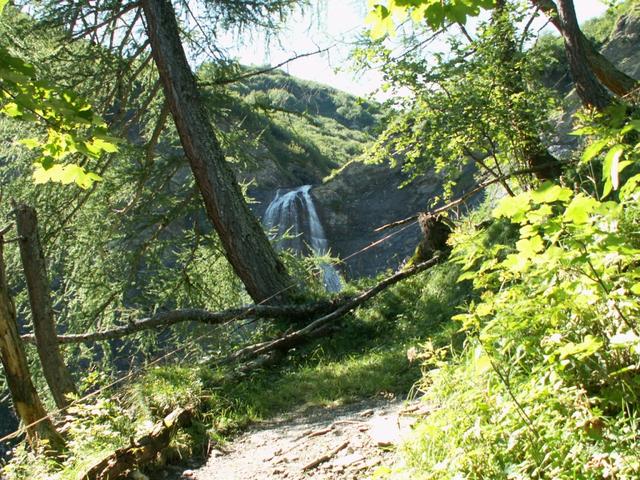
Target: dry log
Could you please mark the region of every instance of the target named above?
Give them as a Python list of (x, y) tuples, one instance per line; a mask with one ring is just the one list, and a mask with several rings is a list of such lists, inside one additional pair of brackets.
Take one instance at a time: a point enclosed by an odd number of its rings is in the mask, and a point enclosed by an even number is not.
[(137, 467), (154, 459), (160, 451), (167, 447), (177, 430), (190, 424), (195, 413), (195, 407), (189, 407), (176, 409), (155, 425), (150, 433), (132, 442), (130, 446), (121, 448), (90, 468), (87, 472), (80, 477), (83, 480), (114, 480), (121, 477)]

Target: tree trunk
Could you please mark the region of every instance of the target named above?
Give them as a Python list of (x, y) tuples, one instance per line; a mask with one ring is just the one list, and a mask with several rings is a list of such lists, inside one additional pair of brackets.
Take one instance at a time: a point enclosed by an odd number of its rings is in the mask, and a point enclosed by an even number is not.
[(637, 80), (627, 75), (616, 67), (603, 55), (599, 52), (594, 44), (580, 31), (581, 42), (586, 52), (587, 61), (591, 69), (601, 83), (611, 90), (616, 95), (620, 97), (624, 97), (636, 89), (640, 86)]
[(18, 334), (14, 305), (9, 293), (6, 278), (3, 257), (3, 239), (0, 234), (0, 354), (12, 400), (16, 413), (26, 428), (27, 438), (32, 448), (40, 448), (44, 442), (48, 447), (45, 451), (55, 455), (64, 450), (64, 441), (49, 419), (31, 379), (24, 347)]
[(589, 66), (586, 55), (580, 35), (581, 31), (578, 24), (572, 0), (558, 0), (558, 12), (562, 27), (562, 33), (564, 41), (566, 53), (572, 77), (575, 84), (577, 93), (585, 106), (589, 106), (602, 110), (612, 103), (612, 98), (603, 85), (599, 83)]
[[(597, 50), (596, 46), (588, 39), (578, 27), (575, 33), (585, 55), (586, 62), (599, 81), (616, 95), (621, 97), (626, 95), (638, 87), (638, 81), (627, 75), (619, 69)], [(557, 7), (553, 0), (531, 0), (533, 4), (543, 10), (560, 34), (565, 38), (564, 26)]]
[(181, 42), (175, 12), (169, 0), (143, 0), (142, 5), (153, 56), (162, 82), (165, 95), (185, 152), (204, 202), (206, 211), (223, 244), (226, 257), (256, 303), (286, 300), (291, 297), (293, 283), (266, 236), (261, 226), (246, 204), (234, 175), (226, 162), (220, 145), (210, 124), (207, 112), (198, 91), (195, 78), (189, 67)]
[(42, 365), (44, 375), (58, 408), (65, 408), (69, 402), (68, 396), (77, 394), (73, 380), (66, 366), (58, 344), (49, 283), (46, 271), (45, 259), (41, 247), (37, 227), (37, 217), (34, 209), (26, 205), (18, 205), (15, 210), (20, 252), (24, 270), (32, 313), (33, 325), (38, 354)]

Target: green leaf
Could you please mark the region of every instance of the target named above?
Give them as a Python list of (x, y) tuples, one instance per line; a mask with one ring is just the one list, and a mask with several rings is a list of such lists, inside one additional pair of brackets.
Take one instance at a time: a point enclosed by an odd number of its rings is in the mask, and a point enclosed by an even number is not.
[(18, 117), (22, 115), (22, 111), (18, 105), (14, 102), (10, 102), (6, 104), (5, 104), (1, 111), (10, 117)]
[(501, 199), (497, 207), (493, 210), (492, 214), (494, 218), (506, 217), (515, 222), (522, 222), (525, 218), (525, 213), (530, 210), (530, 195), (527, 193), (512, 197), (506, 197)]
[(604, 139), (595, 142), (589, 145), (585, 150), (582, 156), (582, 160), (585, 162), (588, 162), (596, 156), (608, 145), (609, 141), (608, 139)]
[(76, 164), (69, 164), (63, 165), (58, 163), (53, 165), (48, 169), (44, 168), (42, 164), (36, 162), (34, 171), (32, 176), (35, 184), (43, 184), (49, 182), (56, 182), (65, 185), (73, 183), (84, 189), (91, 187), (94, 182), (101, 180), (100, 176), (94, 173), (86, 173), (83, 167)]
[(457, 282), (462, 282), (466, 280), (472, 280), (477, 277), (477, 272), (473, 271), (466, 271), (468, 272), (464, 272), (458, 277)]
[(603, 198), (607, 196), (612, 190), (617, 190), (619, 182), (618, 175), (618, 167), (620, 158), (624, 152), (625, 146), (620, 144), (616, 144), (610, 149), (605, 157), (603, 164), (603, 176), (606, 180), (603, 194)]
[(636, 119), (629, 121), (628, 127), (629, 126), (636, 130), (640, 132), (640, 119)]
[(528, 258), (523, 255), (509, 254), (502, 263), (502, 266), (508, 270), (513, 273), (519, 273), (524, 272), (527, 268), (529, 264)]
[(638, 189), (638, 185), (640, 185), (640, 174), (636, 174), (627, 180), (625, 184), (621, 187), (620, 196), (622, 199), (626, 199)]
[(574, 193), (568, 188), (557, 185), (550, 181), (546, 181), (537, 189), (531, 194), (531, 198), (534, 203), (552, 203), (556, 201), (561, 201), (565, 202), (569, 200)]
[(372, 25), (370, 32), (370, 35), (373, 40), (377, 40), (383, 38), (388, 34), (392, 36), (395, 35), (395, 25), (389, 9), (382, 5), (375, 5), (372, 11), (367, 16), (365, 19), (365, 23)]
[(85, 148), (81, 148), (82, 151), (90, 156), (97, 157), (103, 152), (113, 153), (118, 151), (118, 146), (113, 142), (113, 138), (108, 140), (104, 138), (96, 137), (88, 141), (83, 143)]
[(532, 258), (538, 253), (544, 250), (544, 244), (541, 237), (538, 235), (533, 236), (533, 237), (520, 240), (516, 242), (516, 246), (519, 252), (527, 258)]
[(36, 138), (26, 138), (18, 140), (18, 143), (23, 145), (27, 148), (31, 150), (32, 150), (41, 146), (41, 142)]
[(0, 14), (2, 13), (4, 9), (8, 2), (8, 0), (0, 0)]
[(484, 302), (477, 305), (475, 312), (478, 316), (486, 316), (491, 314), (493, 310), (493, 305), (490, 303), (486, 303)]
[(601, 348), (603, 344), (601, 340), (597, 339), (591, 335), (587, 335), (581, 343), (569, 343), (558, 349), (561, 359), (564, 359), (570, 356), (572, 356), (580, 360), (588, 357), (594, 354)]
[(579, 193), (571, 202), (567, 207), (563, 216), (564, 221), (578, 225), (587, 223), (591, 214), (598, 204), (597, 200)]

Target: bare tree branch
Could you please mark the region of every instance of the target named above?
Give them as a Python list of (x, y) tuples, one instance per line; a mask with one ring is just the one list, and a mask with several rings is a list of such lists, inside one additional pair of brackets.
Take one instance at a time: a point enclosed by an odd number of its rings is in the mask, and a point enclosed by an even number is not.
[(217, 86), (230, 84), (256, 76), (271, 72), (287, 64), (299, 59), (323, 53), (334, 47), (332, 44), (331, 46), (311, 52), (296, 55), (276, 65), (266, 68), (252, 71), (244, 74), (229, 78), (224, 78), (207, 82), (199, 82), (199, 86)]
[[(163, 328), (180, 323), (192, 321), (212, 325), (217, 325), (227, 322), (245, 319), (250, 317), (261, 318), (275, 318), (302, 319), (321, 312), (330, 310), (346, 300), (340, 299), (332, 302), (322, 302), (298, 306), (292, 305), (282, 306), (256, 305), (213, 312), (201, 309), (185, 309), (158, 313), (150, 317), (131, 322), (127, 325), (103, 331), (77, 334), (58, 335), (58, 342), (63, 344), (84, 343), (114, 339), (150, 329)], [(31, 334), (26, 334), (21, 337), (27, 343), (35, 343), (35, 336)]]

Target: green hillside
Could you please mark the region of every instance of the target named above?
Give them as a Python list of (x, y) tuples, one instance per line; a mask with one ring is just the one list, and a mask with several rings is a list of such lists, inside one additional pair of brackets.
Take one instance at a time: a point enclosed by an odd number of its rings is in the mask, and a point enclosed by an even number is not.
[[(381, 106), (327, 86), (293, 77), (280, 70), (274, 70), (250, 77), (253, 68), (241, 68), (237, 75), (241, 79), (226, 88), (210, 87), (206, 90), (213, 115), (219, 115), (222, 110), (229, 129), (232, 125), (241, 126), (243, 142), (238, 143), (237, 134), (233, 138), (234, 142), (228, 145), (227, 152), (231, 157), (244, 162), (241, 170), (246, 177), (256, 176), (260, 187), (272, 187), (293, 186), (303, 183), (317, 183), (333, 170), (360, 155), (374, 138), (382, 116)], [(201, 82), (209, 85), (216, 77), (216, 70), (205, 65), (199, 72)]]

